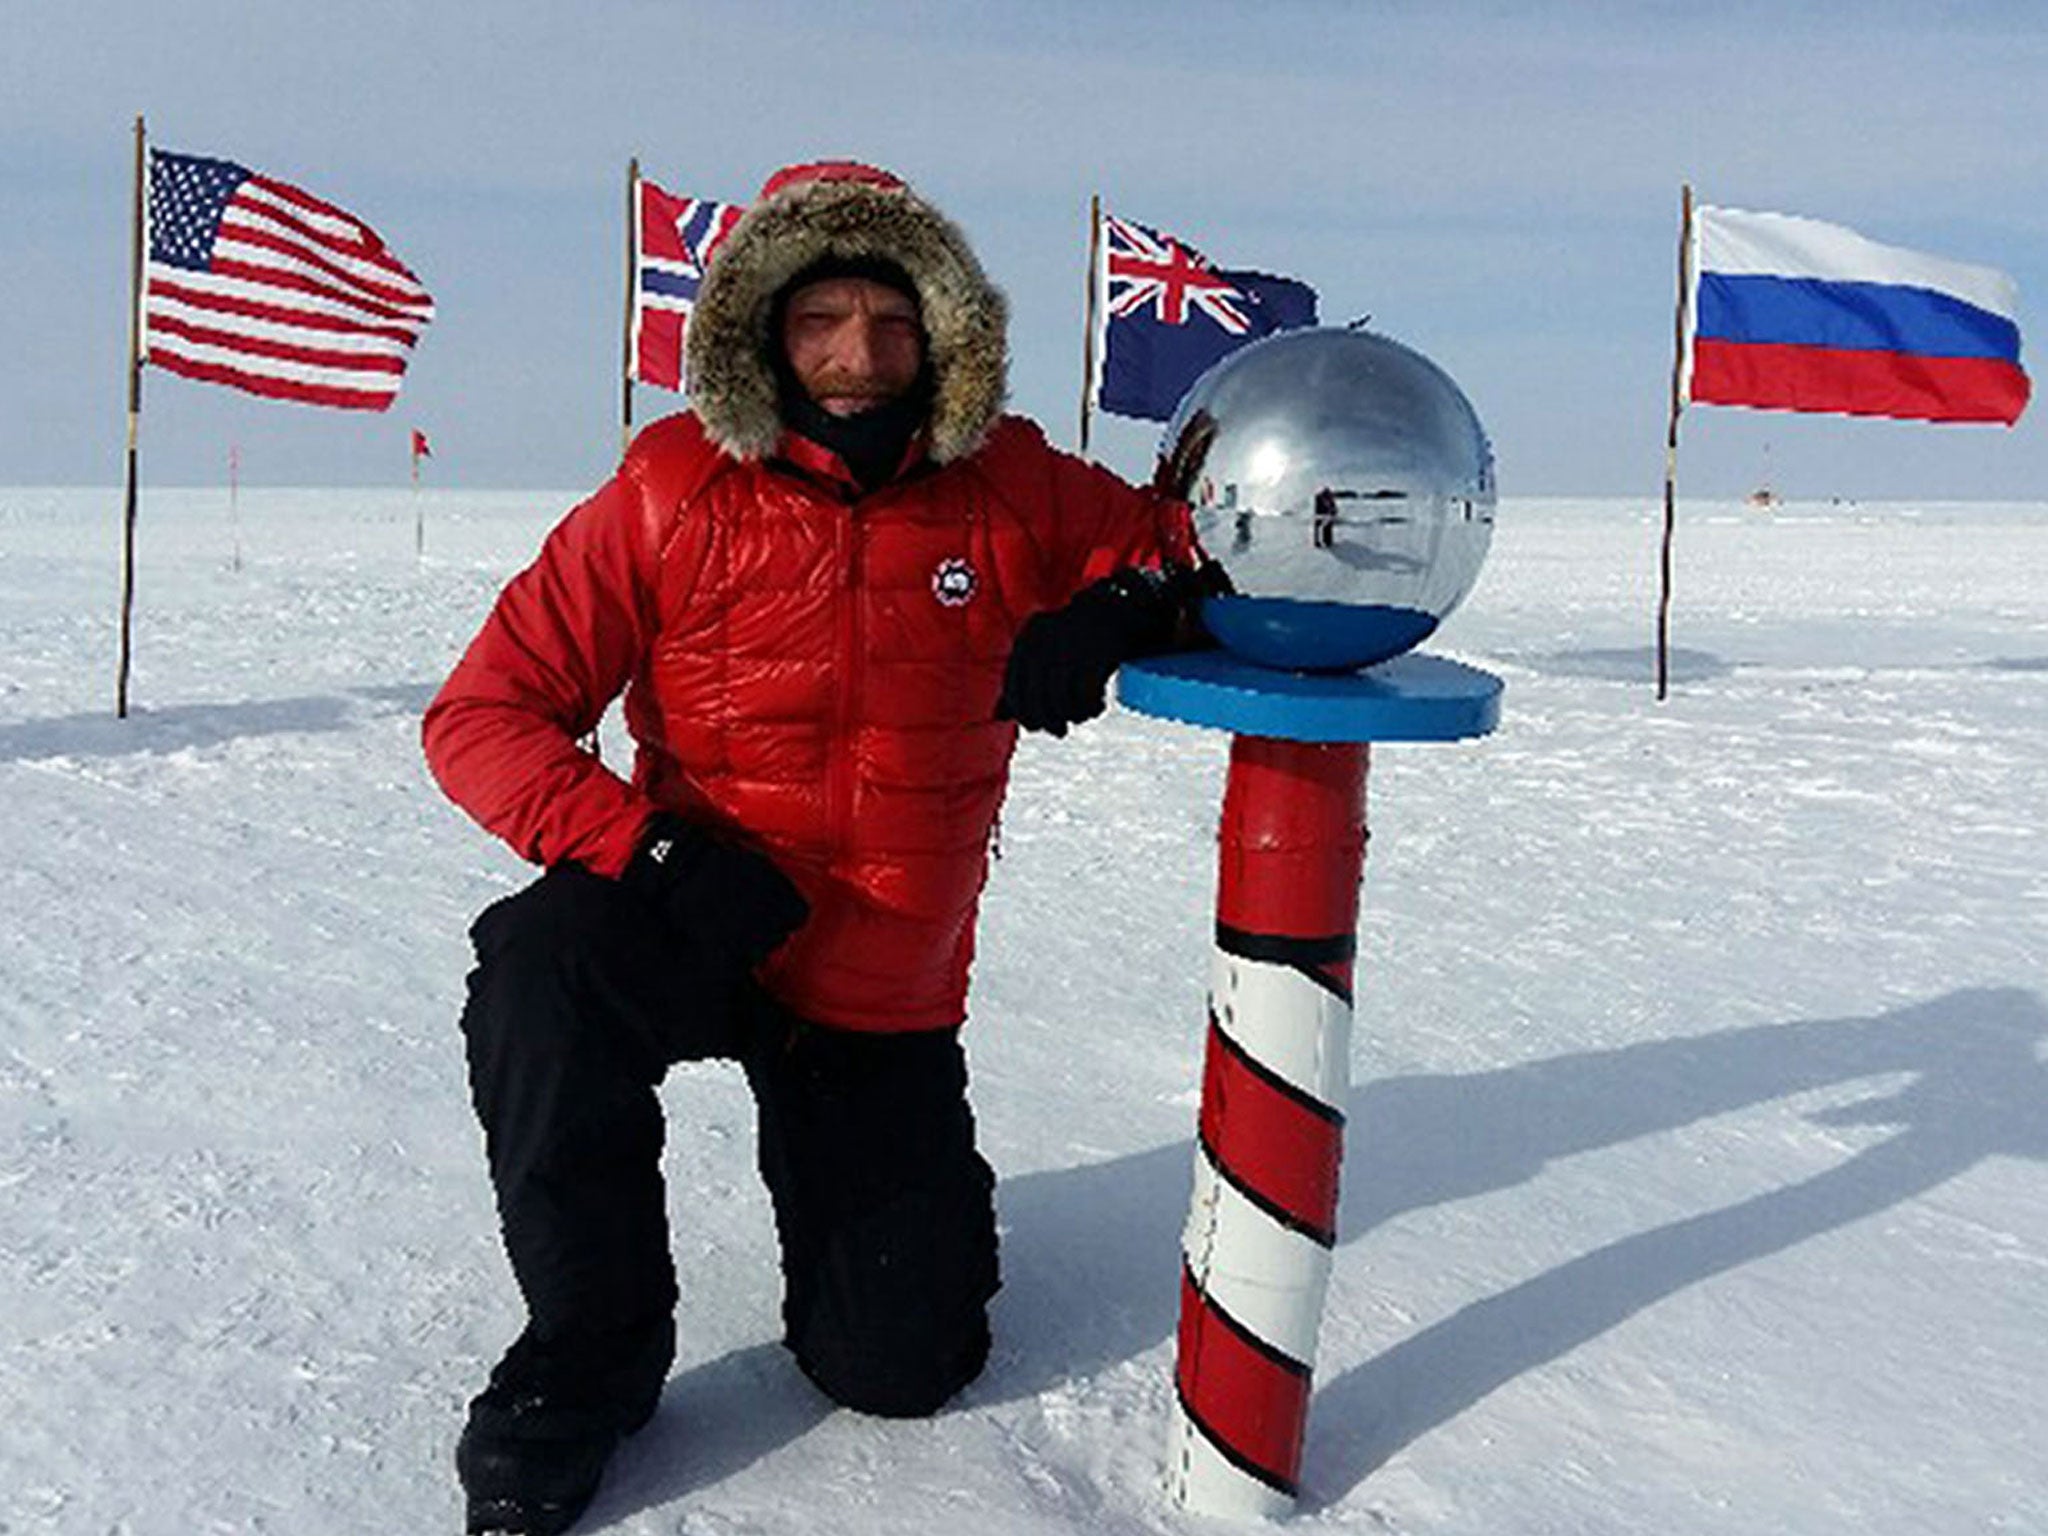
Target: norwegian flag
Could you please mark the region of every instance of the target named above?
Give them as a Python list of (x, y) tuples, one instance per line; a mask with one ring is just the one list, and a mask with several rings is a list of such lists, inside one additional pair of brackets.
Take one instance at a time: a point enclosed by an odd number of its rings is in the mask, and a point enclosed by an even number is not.
[(1095, 405), (1109, 413), (1150, 420), (1167, 420), (1190, 385), (1212, 364), (1240, 346), (1275, 331), (1316, 324), (1316, 291), (1297, 280), (1252, 271), (1219, 269), (1193, 247), (1157, 229), (1105, 214), (1096, 272), (1100, 370), (1094, 393)]
[(746, 206), (678, 196), (643, 178), (638, 181), (632, 380), (679, 392), (683, 387), (683, 335), (710, 257), (745, 211)]

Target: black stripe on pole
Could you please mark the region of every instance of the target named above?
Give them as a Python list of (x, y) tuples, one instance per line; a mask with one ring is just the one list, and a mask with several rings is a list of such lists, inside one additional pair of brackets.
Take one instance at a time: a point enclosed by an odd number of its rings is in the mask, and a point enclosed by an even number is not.
[(1216, 947), (1237, 958), (1289, 967), (1348, 1005), (1353, 1002), (1352, 986), (1329, 973), (1328, 967), (1352, 963), (1356, 956), (1356, 934), (1344, 934), (1313, 938), (1253, 933), (1218, 921), (1215, 926)]
[(1356, 934), (1342, 934), (1313, 938), (1258, 934), (1218, 921), (1215, 932), (1218, 946), (1239, 957), (1290, 965), (1328, 965), (1354, 959), (1356, 952)]
[(1206, 1310), (1214, 1314), (1241, 1342), (1275, 1366), (1305, 1382), (1312, 1380), (1312, 1367), (1290, 1355), (1256, 1333), (1222, 1306), (1202, 1285), (1184, 1259), (1184, 1271), (1187, 1282), (1201, 1300)]
[(1222, 1458), (1239, 1471), (1270, 1488), (1291, 1498), (1299, 1498), (1299, 1484), (1251, 1460), (1219, 1434), (1193, 1407), (1177, 1379), (1176, 1394), (1181, 1409), (1189, 1421)]
[(1345, 1124), (1344, 1112), (1278, 1075), (1271, 1068), (1254, 1056), (1222, 1026), (1212, 1010), (1208, 1021), (1220, 1044), (1256, 1078), (1308, 1112), (1339, 1128)]
[(1204, 1135), (1197, 1134), (1198, 1147), (1216, 1174), (1243, 1198), (1275, 1223), (1329, 1250), (1334, 1248), (1336, 1237), (1335, 1230), (1305, 1221), (1253, 1187), (1230, 1167)]

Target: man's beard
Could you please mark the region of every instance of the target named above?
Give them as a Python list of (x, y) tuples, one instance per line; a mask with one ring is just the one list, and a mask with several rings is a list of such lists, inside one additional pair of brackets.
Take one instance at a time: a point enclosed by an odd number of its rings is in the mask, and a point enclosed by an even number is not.
[(914, 384), (892, 390), (878, 389), (849, 374), (827, 372), (808, 382), (804, 392), (823, 409), (834, 415), (851, 416), (877, 409), (909, 393)]
[[(803, 388), (785, 362), (778, 371), (782, 420), (794, 430), (838, 455), (864, 491), (873, 491), (895, 475), (913, 438), (926, 425), (935, 386), (929, 362), (921, 369), (916, 381), (907, 389), (860, 411), (842, 415), (826, 410)], [(819, 379), (820, 392), (827, 393), (828, 378)]]

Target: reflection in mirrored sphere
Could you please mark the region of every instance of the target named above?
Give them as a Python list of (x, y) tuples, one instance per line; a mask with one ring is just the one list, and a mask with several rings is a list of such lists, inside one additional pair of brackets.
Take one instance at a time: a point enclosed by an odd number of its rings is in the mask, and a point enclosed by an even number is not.
[(1407, 650), (1431, 634), (1473, 587), (1490, 543), (1496, 499), (1492, 452), (1474, 409), (1450, 377), (1420, 354), (1379, 334), (1348, 330), (1299, 330), (1268, 337), (1223, 358), (1192, 386), (1163, 435), (1157, 484), (1190, 503), (1204, 547), (1226, 570), (1238, 595), (1209, 599), (1204, 620), (1223, 645), (1255, 662), (1305, 671), (1364, 667)]

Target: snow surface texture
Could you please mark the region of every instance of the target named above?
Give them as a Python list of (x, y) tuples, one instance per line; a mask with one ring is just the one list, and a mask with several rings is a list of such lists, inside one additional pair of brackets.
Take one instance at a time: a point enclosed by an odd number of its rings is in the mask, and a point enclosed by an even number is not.
[[(1508, 501), (1482, 582), (1435, 647), (1505, 676), (1505, 723), (1489, 741), (1375, 754), (1346, 1186), (1296, 1529), (1418, 1536), (1879, 1536), (2048, 1529), (2048, 569), (2048, 507), (1688, 507), (1680, 529), (1673, 698), (1651, 698), (1657, 521), (1648, 505)], [(471, 915), (526, 874), (441, 800), (418, 759), (416, 717), (496, 593), (570, 496), (246, 491), (144, 493), (132, 719), (112, 719), (120, 517), (115, 493), (8, 491), (0, 509), (0, 1532), (426, 1534), (460, 1528), (449, 1458), (464, 1402), (516, 1325), (455, 1034)], [(1001, 1172), (1006, 1275), (989, 1373), (935, 1422), (887, 1423), (829, 1410), (777, 1347), (773, 1236), (737, 1071), (714, 1064), (672, 1075), (670, 1168), (682, 1285), (681, 1356), (658, 1418), (625, 1449), (582, 1530), (710, 1536), (821, 1530), (992, 1535), (1206, 1531), (1162, 1495), (1180, 1225), (1188, 1193), (1225, 738), (1123, 714), (1021, 750), (987, 908), (970, 1035), (984, 1145)]]

